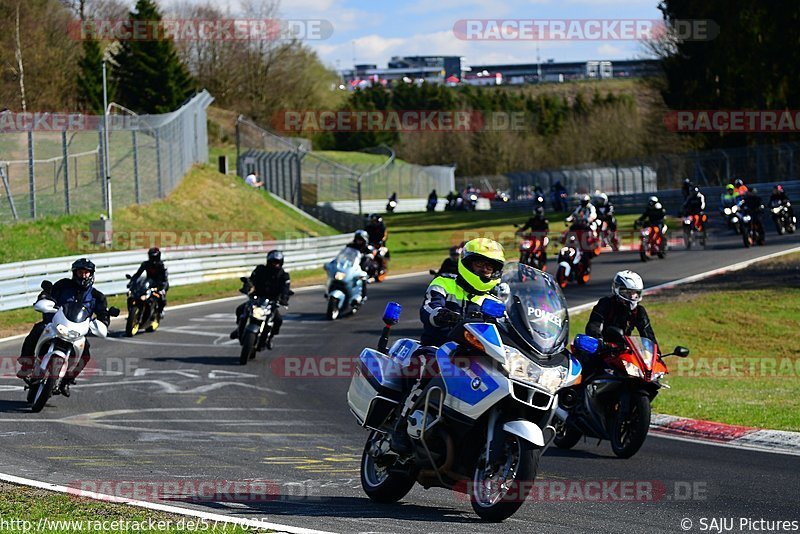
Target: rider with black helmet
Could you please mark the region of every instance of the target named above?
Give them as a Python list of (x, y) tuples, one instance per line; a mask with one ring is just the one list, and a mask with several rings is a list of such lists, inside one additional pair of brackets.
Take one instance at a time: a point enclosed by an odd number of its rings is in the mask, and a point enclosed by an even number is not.
[[(153, 247), (148, 250), (148, 260), (144, 261), (137, 270), (131, 277), (131, 282), (136, 279), (144, 273), (151, 282), (153, 287), (157, 289), (159, 297), (157, 314), (159, 321), (164, 317), (164, 308), (166, 304), (166, 295), (169, 288), (168, 273), (166, 268), (161, 259), (161, 251), (158, 247)], [(129, 282), (128, 287), (131, 287)]]
[[(283, 322), (279, 306), (288, 306), (289, 299), (292, 294), (290, 287), (290, 275), (283, 269), (284, 255), (281, 250), (272, 250), (267, 254), (266, 265), (257, 265), (240, 291), (244, 293), (266, 298), (270, 300), (277, 300), (279, 305), (274, 311), (274, 324), (266, 345), (268, 349), (272, 350), (272, 338), (278, 334)], [(237, 325), (242, 318), (246, 303), (242, 303), (236, 310)], [(237, 339), (239, 330), (238, 326), (230, 335), (231, 339)]]
[(543, 206), (538, 206), (533, 210), (533, 214), (521, 228), (515, 233), (521, 234), (530, 229), (537, 237), (542, 238), (546, 237), (549, 231), (549, 221), (545, 217), (545, 212)]
[[(110, 321), (106, 297), (103, 293), (93, 287), (95, 271), (95, 264), (84, 257), (75, 261), (71, 266), (72, 277), (58, 280), (49, 290), (40, 293), (36, 301), (46, 299), (54, 301), (57, 307), (61, 307), (68, 303), (79, 302), (101, 322), (108, 326)], [(25, 381), (31, 376), (35, 359), (35, 351), (36, 345), (46, 325), (51, 322), (54, 314), (44, 314), (43, 320), (33, 325), (32, 329), (25, 339), (20, 352), (19, 361), (21, 368), (16, 375)], [(69, 387), (84, 368), (90, 359), (90, 344), (87, 337), (81, 358), (72, 372), (68, 371), (66, 378), (62, 383), (62, 394), (69, 396)]]

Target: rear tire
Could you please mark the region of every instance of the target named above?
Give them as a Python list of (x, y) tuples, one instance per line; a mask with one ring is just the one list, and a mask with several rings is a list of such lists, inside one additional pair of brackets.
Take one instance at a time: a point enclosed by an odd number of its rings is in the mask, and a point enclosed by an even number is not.
[(326, 315), (327, 320), (336, 320), (339, 316), (340, 312), (338, 304), (338, 300), (334, 297), (329, 297)]
[(240, 356), (240, 365), (246, 365), (248, 360), (255, 355), (256, 335), (255, 333), (247, 331), (244, 335), (244, 337), (242, 340), (242, 346)]
[(645, 395), (633, 394), (630, 400), (630, 413), (624, 418), (617, 414), (611, 432), (611, 444), (614, 454), (621, 458), (630, 458), (641, 448), (648, 434), (651, 417), (651, 410), (650, 399)]
[(690, 251), (692, 244), (691, 231), (688, 229), (684, 229), (683, 236), (685, 248)]
[(567, 278), (565, 273), (565, 269), (562, 265), (558, 269), (556, 276), (556, 279), (558, 283), (561, 288), (562, 289), (566, 288), (567, 284)]
[(640, 251), (640, 259), (643, 263), (648, 261), (647, 250), (647, 243), (643, 241), (640, 248), (639, 253)]
[(750, 237), (750, 231), (746, 231), (742, 233), (743, 239), (743, 243), (745, 248), (750, 248), (751, 244)]

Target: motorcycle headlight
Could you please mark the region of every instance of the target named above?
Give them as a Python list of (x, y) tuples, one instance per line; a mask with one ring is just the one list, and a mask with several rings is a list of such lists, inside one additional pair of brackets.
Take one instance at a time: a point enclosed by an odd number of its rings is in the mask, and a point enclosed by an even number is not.
[(252, 317), (258, 320), (263, 320), (266, 318), (267, 312), (265, 307), (258, 306), (254, 306), (251, 313)]
[(736, 213), (738, 210), (738, 206), (732, 206), (731, 209), (731, 213)]
[(686, 217), (684, 220), (684, 224), (686, 224), (688, 225), (692, 223), (692, 221), (691, 217)]
[(781, 211), (781, 207), (774, 207), (776, 208), (772, 208), (772, 212), (776, 214), (780, 212)]
[(77, 331), (68, 329), (65, 325), (61, 324), (56, 325), (56, 330), (60, 337), (70, 340), (74, 340), (83, 336)]
[(147, 294), (144, 294), (140, 296), (140, 300), (142, 301), (146, 301), (148, 297)]
[(628, 375), (634, 377), (643, 378), (643, 374), (640, 368), (633, 364), (625, 360), (622, 360), (623, 365)]
[(346, 274), (347, 273), (339, 271), (341, 272), (337, 272), (334, 276), (335, 280), (340, 281), (344, 280), (346, 276)]
[(725, 209), (724, 207), (724, 213), (726, 216), (731, 214), (732, 212), (731, 208), (726, 207)]
[(749, 215), (744, 215), (742, 219), (743, 221), (747, 223), (748, 222), (752, 219), (751, 218)]
[(503, 366), (508, 373), (509, 378), (530, 384), (535, 384), (551, 393), (555, 393), (561, 385), (565, 376), (565, 370), (562, 368), (543, 368), (539, 366), (515, 349), (506, 348), (506, 360)]
[(650, 234), (650, 229), (648, 228), (644, 228), (642, 231), (642, 235), (647, 236)]

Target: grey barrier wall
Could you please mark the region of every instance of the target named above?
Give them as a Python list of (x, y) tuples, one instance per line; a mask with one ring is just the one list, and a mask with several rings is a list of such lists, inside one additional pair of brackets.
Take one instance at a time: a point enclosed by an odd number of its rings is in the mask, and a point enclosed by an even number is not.
[[(187, 248), (163, 248), (163, 259), (169, 271), (171, 285), (176, 286), (249, 275), (255, 265), (265, 262), (266, 253), (273, 248), (281, 248), (285, 254), (285, 269), (292, 270), (318, 267), (334, 257), (352, 237), (348, 234), (315, 238), (303, 237), (288, 240), (202, 246)], [(0, 311), (31, 306), (40, 291), (40, 285), (43, 280), (53, 281), (70, 275), (70, 266), (75, 259), (86, 256), (96, 264), (96, 288), (108, 295), (126, 293), (127, 280), (124, 274), (132, 274), (146, 257), (146, 250), (89, 254), (12, 263), (0, 265)]]

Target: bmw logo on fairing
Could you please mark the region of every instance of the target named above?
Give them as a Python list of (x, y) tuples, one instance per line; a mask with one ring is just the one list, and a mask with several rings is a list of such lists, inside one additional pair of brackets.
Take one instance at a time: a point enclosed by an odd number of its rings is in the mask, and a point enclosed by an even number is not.
[(480, 389), (482, 383), (480, 378), (476, 377), (471, 381), (471, 385), (472, 389), (476, 391)]

